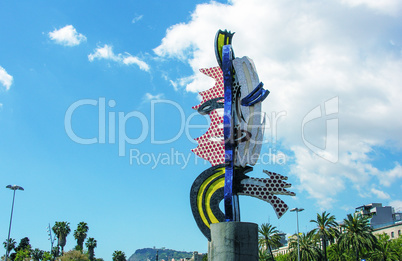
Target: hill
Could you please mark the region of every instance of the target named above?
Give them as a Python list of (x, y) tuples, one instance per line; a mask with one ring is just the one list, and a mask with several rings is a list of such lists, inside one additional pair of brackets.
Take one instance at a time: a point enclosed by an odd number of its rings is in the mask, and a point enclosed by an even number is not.
[(180, 260), (180, 258), (190, 258), (194, 255), (193, 254), (192, 252), (179, 251), (168, 249), (163, 249), (165, 248), (160, 249), (152, 248), (146, 248), (142, 249), (137, 249), (134, 254), (129, 257), (128, 261), (148, 261), (146, 260), (154, 261), (156, 257), (157, 251), (158, 253), (159, 260), (163, 260), (162, 259), (166, 260), (174, 258), (176, 260)]

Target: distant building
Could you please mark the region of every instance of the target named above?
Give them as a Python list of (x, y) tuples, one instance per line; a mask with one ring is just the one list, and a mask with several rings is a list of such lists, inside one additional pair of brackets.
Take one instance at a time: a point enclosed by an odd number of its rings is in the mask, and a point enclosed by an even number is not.
[(203, 257), (203, 254), (199, 254), (196, 250), (195, 252), (194, 250), (193, 255), (191, 258), (181, 258), (180, 261), (202, 261)]
[(386, 226), (381, 227), (373, 230), (373, 234), (382, 234), (384, 233), (390, 236), (390, 239), (395, 239), (402, 235), (402, 223), (401, 221), (394, 224)]
[(286, 233), (280, 232), (278, 234), (280, 237), (280, 242), (281, 246), (287, 245)]
[(355, 215), (361, 215), (368, 218), (370, 222), (371, 228), (375, 229), (386, 226), (391, 225), (395, 223), (394, 218), (394, 211), (392, 207), (388, 206), (383, 207), (381, 203), (372, 203), (370, 204), (364, 205), (359, 207), (355, 209)]

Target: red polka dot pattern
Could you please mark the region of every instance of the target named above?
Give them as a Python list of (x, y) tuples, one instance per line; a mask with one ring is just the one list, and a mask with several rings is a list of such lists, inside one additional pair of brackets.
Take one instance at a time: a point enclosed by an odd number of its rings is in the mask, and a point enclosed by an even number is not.
[[(216, 110), (214, 110), (208, 114), (212, 122), (211, 123), (208, 130), (205, 134), (200, 137), (195, 139), (198, 143), (198, 147), (192, 150), (196, 155), (210, 162), (212, 166), (216, 166), (225, 162), (225, 150), (223, 138), (223, 116), (219, 116)], [(204, 103), (209, 100), (220, 97), (224, 97), (224, 92), (223, 75), (222, 71), (220, 67), (215, 67), (209, 68), (200, 69), (201, 72), (208, 76), (213, 78), (216, 82), (213, 88), (207, 90), (199, 93), (202, 97), (202, 102), (198, 105), (191, 108), (197, 109)]]
[(218, 126), (223, 126), (223, 117), (219, 116), (216, 110), (214, 110), (209, 114), (211, 121), (211, 123), (208, 130), (205, 134), (200, 137), (195, 139), (199, 143), (198, 147), (192, 150), (195, 154), (204, 159), (210, 162), (212, 166), (218, 165), (225, 162), (224, 154), (225, 156), (225, 149), (223, 137), (223, 128)]
[(200, 73), (201, 72), (210, 77), (216, 80), (214, 87), (207, 90), (199, 93), (202, 97), (202, 102), (198, 105), (197, 105), (191, 108), (196, 109), (197, 109), (204, 103), (209, 100), (220, 97), (224, 97), (224, 91), (223, 74), (221, 69), (218, 65), (218, 67), (216, 67), (200, 69)]
[[(267, 202), (271, 204), (274, 209), (277, 216), (279, 218), (288, 210), (288, 206), (279, 198), (274, 195), (286, 195), (295, 196), (295, 192), (290, 192), (285, 189), (291, 187), (291, 184), (282, 181), (287, 179), (287, 177), (281, 175), (273, 172), (269, 172), (265, 170), (263, 172), (270, 176), (270, 178), (251, 178), (243, 180), (242, 183), (244, 188), (242, 193), (238, 193), (241, 194), (246, 195), (258, 198)], [(259, 185), (263, 183), (265, 185)]]

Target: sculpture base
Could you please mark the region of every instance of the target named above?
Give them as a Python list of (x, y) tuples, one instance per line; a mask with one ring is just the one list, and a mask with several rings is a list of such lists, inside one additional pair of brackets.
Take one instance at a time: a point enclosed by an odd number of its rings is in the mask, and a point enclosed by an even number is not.
[(219, 261), (223, 260), (240, 261), (258, 261), (258, 225), (254, 223), (240, 222), (223, 222), (219, 223), (211, 224), (211, 240), (208, 244), (208, 261)]

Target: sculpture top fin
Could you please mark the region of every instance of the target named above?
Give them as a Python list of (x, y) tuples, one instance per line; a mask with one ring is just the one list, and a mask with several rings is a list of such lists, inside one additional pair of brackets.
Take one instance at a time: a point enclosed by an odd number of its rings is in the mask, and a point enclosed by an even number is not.
[[(222, 49), (224, 45), (230, 45), (232, 44), (232, 40), (234, 33), (230, 33), (232, 32), (225, 30), (223, 31), (219, 29), (215, 37), (215, 53), (217, 61), (221, 69), (222, 67)], [(232, 59), (234, 59), (235, 58), (234, 53), (232, 50)]]

